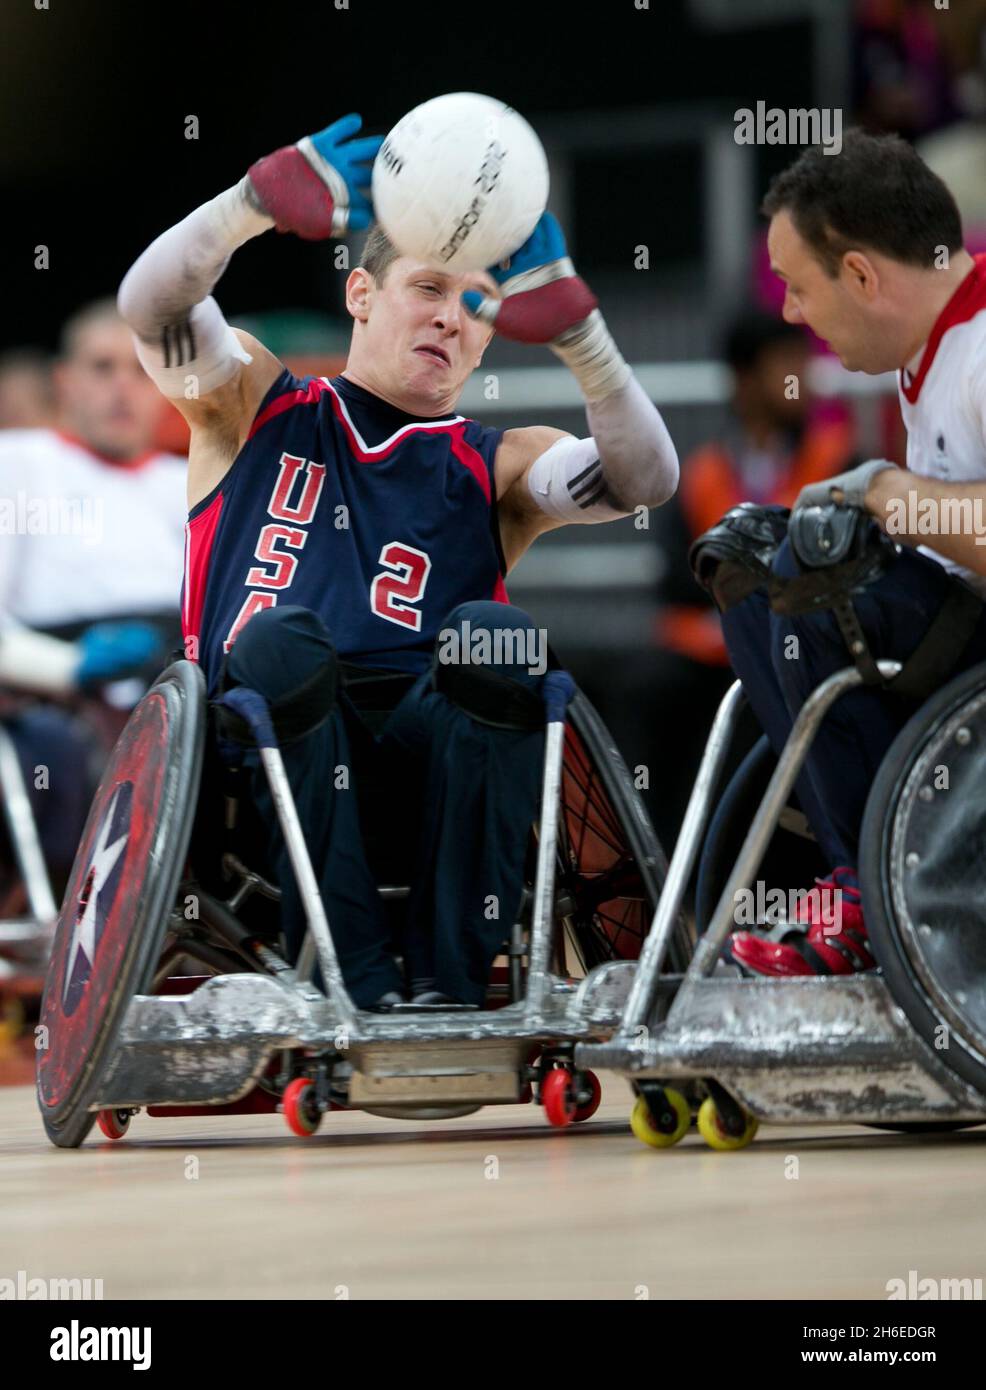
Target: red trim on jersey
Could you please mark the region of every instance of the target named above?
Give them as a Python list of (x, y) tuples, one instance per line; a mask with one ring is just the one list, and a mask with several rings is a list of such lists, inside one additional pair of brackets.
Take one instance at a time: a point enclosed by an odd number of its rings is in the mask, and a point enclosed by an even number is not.
[(923, 383), (932, 365), (942, 338), (947, 330), (961, 323), (967, 322), (986, 307), (986, 253), (980, 253), (973, 257), (975, 263), (972, 269), (960, 284), (941, 312), (932, 329), (917, 372), (908, 383), (905, 379), (905, 370), (900, 372), (901, 391), (911, 405), (916, 403)]
[(306, 388), (288, 392), (274, 399), (254, 421), (248, 435), (249, 441), (268, 420), (299, 404), (310, 404), (316, 402), (324, 392), (330, 389), (327, 384), (318, 378), (313, 378), (308, 384)]
[(505, 585), (504, 578), (502, 575), (498, 575), (493, 594), (493, 601), (509, 604), (510, 600)]
[(190, 636), (199, 639), (211, 553), (222, 510), (224, 497), (221, 491), (207, 508), (186, 523), (186, 543), (182, 625), (189, 659), (198, 660), (197, 647), (189, 650), (187, 640)]
[(152, 449), (129, 458), (123, 459), (104, 454), (97, 450), (77, 436), (64, 429), (58, 428), (51, 431), (63, 441), (80, 449), (101, 463), (105, 465), (130, 471), (142, 468), (160, 452)]
[(479, 452), (464, 440), (465, 423), (453, 427), (450, 431), (451, 437), (451, 452), (473, 475), (479, 483), (488, 504), (491, 502), (491, 491), (489, 473), (485, 462)]

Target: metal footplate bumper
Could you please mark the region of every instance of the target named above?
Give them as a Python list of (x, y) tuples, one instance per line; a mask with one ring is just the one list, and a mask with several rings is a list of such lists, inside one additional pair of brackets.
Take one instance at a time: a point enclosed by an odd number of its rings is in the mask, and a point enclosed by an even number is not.
[(222, 1104), (238, 1100), (252, 1088), (275, 1049), (300, 1045), (303, 1039), (325, 1031), (329, 1024), (325, 1000), (309, 990), (310, 1000), (297, 990), (260, 975), (217, 976), (188, 996), (135, 996), (128, 1007), (112, 1061), (100, 1084), (99, 1099), (90, 1109), (165, 1104)]
[(114, 1054), (91, 1109), (150, 1105), (223, 1104), (240, 1099), (257, 1082), (275, 1051), (291, 1047), (338, 1053), (354, 1066), (349, 1095), (354, 1104), (425, 1104), (448, 1100), (480, 1104), (516, 1100), (521, 1087), (520, 1072), (531, 1043), (603, 1037), (617, 1027), (633, 976), (634, 964), (613, 961), (576, 985), (551, 976), (537, 1014), (520, 1004), (489, 1012), (356, 1014), (353, 1028), (342, 1023), (323, 994), (313, 988), (256, 974), (217, 976), (186, 996), (135, 996), (128, 1007)]
[(634, 1079), (714, 1078), (753, 1114), (772, 1123), (895, 1122), (982, 1119), (986, 1099), (962, 1082), (914, 1032), (879, 975), (863, 975), (851, 978), (743, 979), (719, 978), (685, 979), (664, 1022), (655, 1020), (668, 1011), (659, 998), (650, 1025), (640, 1025), (631, 1039), (618, 1035), (606, 1042), (576, 1046), (576, 1065), (618, 1069)]

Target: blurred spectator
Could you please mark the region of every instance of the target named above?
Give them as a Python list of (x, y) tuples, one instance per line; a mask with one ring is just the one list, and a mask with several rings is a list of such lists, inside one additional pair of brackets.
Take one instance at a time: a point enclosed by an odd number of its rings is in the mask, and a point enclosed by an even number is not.
[(646, 765), (649, 775), (648, 802), (659, 838), (669, 853), (674, 844), (717, 704), (733, 678), (722, 638), (718, 613), (693, 579), (687, 557), (691, 542), (743, 500), (790, 506), (804, 485), (845, 469), (853, 459), (853, 436), (848, 421), (815, 412), (805, 376), (812, 349), (802, 329), (751, 309), (730, 325), (722, 354), (734, 374), (729, 419), (722, 433), (686, 457), (676, 498), (651, 515), (666, 564), (660, 583), (653, 649), (632, 658), (619, 676), (619, 692), (612, 696), (620, 712), (621, 746), (630, 766)]
[(50, 362), (44, 353), (36, 349), (24, 348), (9, 351), (0, 355), (0, 429), (44, 427), (54, 422), (54, 402)]
[(897, 133), (912, 141), (953, 121), (959, 113), (950, 59), (943, 32), (948, 16), (923, 0), (857, 0), (854, 39), (854, 120), (873, 133)]
[(82, 308), (65, 326), (53, 374), (57, 427), (11, 430), (0, 436), (0, 531), (6, 536), (0, 551), (0, 612), (29, 627), (72, 638), (86, 624), (111, 617), (156, 617), (177, 633), (186, 510), (184, 460), (150, 449), (158, 418), (158, 393), (137, 360), (130, 333), (110, 299)]
[[(53, 375), (58, 427), (9, 429), (0, 436), (0, 685), (19, 694), (6, 700), (4, 716), (25, 765), (49, 864), (58, 879), (70, 866), (101, 756), (100, 739), (91, 725), (84, 728), (70, 709), (80, 692), (97, 690), (104, 699), (93, 706), (106, 744), (116, 734), (124, 715), (181, 637), (179, 603), (187, 506), (184, 460), (150, 449), (159, 414), (159, 394), (138, 363), (130, 332), (109, 299), (81, 309), (65, 326)], [(34, 770), (40, 761), (49, 769), (47, 789), (36, 789)], [(23, 692), (60, 697), (57, 704), (41, 708)]]
[(962, 118), (949, 126), (926, 137), (917, 144), (918, 151), (931, 169), (945, 181), (956, 199), (962, 220), (965, 246), (973, 254), (986, 250), (986, 3), (977, 5), (979, 15), (976, 27), (965, 31), (965, 44), (955, 50), (956, 76), (955, 87)]

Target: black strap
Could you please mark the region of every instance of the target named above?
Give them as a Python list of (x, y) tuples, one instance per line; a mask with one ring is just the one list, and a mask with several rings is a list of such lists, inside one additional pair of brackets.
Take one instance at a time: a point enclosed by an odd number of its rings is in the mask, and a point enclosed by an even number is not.
[(500, 673), (482, 667), (440, 663), (436, 661), (432, 669), (432, 686), (477, 721), (491, 727), (519, 731), (532, 731), (544, 728), (545, 718), (544, 703), (539, 693)]
[(874, 685), (882, 683), (883, 679), (876, 661), (871, 652), (864, 632), (852, 603), (846, 595), (832, 604), (834, 614), (844, 640), (865, 684)]
[(863, 555), (827, 568), (812, 569), (788, 578), (773, 574), (768, 582), (767, 588), (772, 610), (784, 614), (799, 614), (834, 607), (837, 602), (848, 599), (851, 592), (863, 586), (883, 571), (882, 556), (878, 553)]
[(340, 698), (340, 705), (352, 734), (350, 719), (355, 720), (373, 737), (381, 734), (395, 710), (420, 677), (417, 673), (365, 667), (342, 660), (339, 664), (342, 687)]
[(797, 614), (832, 609), (848, 651), (867, 685), (880, 684), (883, 680), (851, 600), (852, 591), (865, 585), (882, 571), (884, 557), (881, 551), (868, 551), (858, 557), (824, 568), (816, 568), (788, 578), (772, 574), (767, 587), (770, 604), (773, 611), (783, 614)]
[(904, 664), (901, 672), (889, 685), (890, 692), (906, 699), (923, 700), (942, 687), (951, 676), (976, 628), (983, 612), (983, 601), (972, 589), (955, 577), (950, 577), (950, 587), (942, 606), (915, 650)]

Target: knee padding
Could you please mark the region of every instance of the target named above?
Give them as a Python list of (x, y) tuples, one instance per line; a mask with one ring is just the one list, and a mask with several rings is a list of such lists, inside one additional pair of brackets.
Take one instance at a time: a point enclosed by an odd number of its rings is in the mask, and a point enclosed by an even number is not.
[(477, 721), (498, 728), (527, 731), (543, 728), (545, 718), (544, 705), (539, 692), (540, 676), (553, 662), (549, 650), (528, 614), (518, 608), (493, 601), (473, 601), (458, 606), (449, 615), (438, 634), (432, 666), (432, 686)]
[[(294, 605), (260, 611), (246, 624), (224, 661), (219, 693), (240, 685), (257, 691), (267, 700), (277, 738), (285, 745), (306, 736), (327, 720), (336, 706), (339, 677), (338, 657), (324, 622), (314, 611)], [(223, 706), (216, 710), (220, 734), (236, 742), (249, 744), (254, 741), (244, 721)]]
[(787, 535), (789, 510), (780, 506), (743, 503), (727, 512), (716, 525), (697, 538), (690, 548), (689, 559), (695, 579), (711, 596), (721, 612), (725, 612), (767, 582), (775, 553)]

